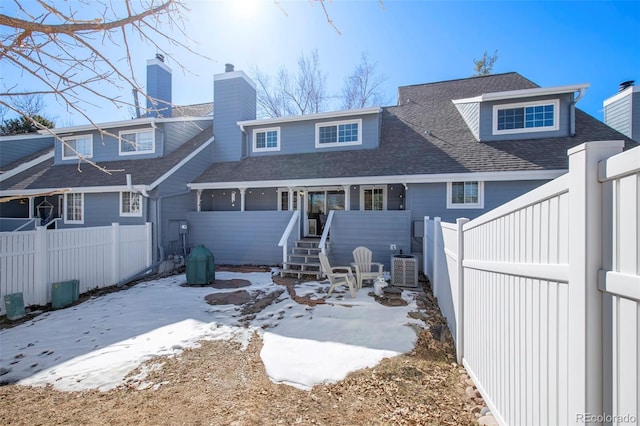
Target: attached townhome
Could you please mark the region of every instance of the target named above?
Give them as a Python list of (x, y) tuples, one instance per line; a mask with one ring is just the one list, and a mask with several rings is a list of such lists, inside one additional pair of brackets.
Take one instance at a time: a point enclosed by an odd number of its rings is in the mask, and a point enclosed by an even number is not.
[[(636, 143), (575, 107), (585, 94), (588, 84), (542, 88), (516, 73), (510, 73), (399, 87), (397, 105), (270, 119), (256, 119), (256, 85), (246, 74), (228, 65), (225, 73), (214, 75), (213, 116), (210, 103), (190, 108), (175, 108), (171, 102), (171, 72), (160, 57), (148, 61), (147, 89), (157, 103), (148, 105), (155, 113), (124, 121), (56, 129), (57, 139), (45, 134), (0, 138), (3, 160), (0, 178), (0, 211), (2, 230), (26, 229), (39, 224), (60, 228), (152, 223), (155, 261), (203, 243), (213, 252), (217, 264), (281, 265), (284, 273), (319, 275), (318, 251), (325, 251), (333, 264), (350, 264), (354, 247), (365, 246), (372, 250), (374, 259), (389, 268), (391, 255), (421, 253), (425, 215), (451, 222), (460, 217), (474, 218), (568, 171), (567, 150), (581, 143), (598, 140), (625, 140), (629, 148)], [(29, 144), (34, 150), (6, 157), (8, 152)]]
[(162, 108), (157, 108), (145, 117), (99, 124), (99, 129), (92, 125), (56, 128), (56, 140), (45, 131), (35, 135), (1, 137), (2, 156), (13, 154), (21, 146), (49, 143), (48, 152), (35, 158), (25, 156), (11, 164), (6, 172), (0, 175), (0, 221), (3, 231), (27, 230), (43, 224), (51, 229), (106, 226), (116, 223), (124, 225), (152, 224), (155, 260), (171, 255), (186, 253), (186, 214), (193, 206), (192, 195), (186, 184), (203, 172), (211, 164), (213, 136), (211, 110), (207, 115), (199, 117), (181, 116), (191, 110), (206, 114), (201, 105), (195, 108), (171, 108), (170, 89), (168, 96), (166, 87), (170, 82), (170, 71), (159, 57), (148, 61), (147, 80), (165, 82), (149, 86), (150, 95), (161, 100)]
[(633, 147), (631, 140), (575, 107), (589, 84), (542, 88), (516, 73), (501, 74), (403, 87), (399, 88), (397, 105), (270, 119), (255, 120), (255, 84), (243, 73), (229, 68), (227, 73), (214, 76), (215, 132), (213, 164), (187, 186), (197, 192), (196, 204), (188, 216), (192, 243), (210, 247), (218, 262), (241, 264), (283, 264), (282, 272), (317, 274), (317, 251), (325, 250), (334, 264), (350, 264), (354, 247), (365, 245), (373, 251), (374, 260), (389, 266), (392, 254), (415, 254), (422, 251), (423, 220), (426, 215), (452, 221), (460, 217), (474, 218), (566, 172), (568, 148), (593, 140), (624, 140)]

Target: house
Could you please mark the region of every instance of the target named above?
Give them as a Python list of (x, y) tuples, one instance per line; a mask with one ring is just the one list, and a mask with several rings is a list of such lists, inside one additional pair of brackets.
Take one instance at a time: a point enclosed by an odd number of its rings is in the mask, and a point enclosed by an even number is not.
[(316, 272), (313, 250), (287, 251), (301, 237), (322, 237), (320, 249), (328, 233), (331, 263), (346, 264), (352, 261), (351, 251), (361, 244), (373, 249), (375, 260), (389, 266), (392, 253), (421, 253), (424, 215), (452, 221), (459, 217), (473, 218), (567, 172), (567, 149), (587, 141), (624, 139), (630, 148), (634, 142), (575, 107), (589, 85), (581, 84), (542, 88), (515, 72), (402, 87), (398, 88), (398, 105), (271, 119), (255, 120), (255, 85), (244, 73), (232, 70), (214, 77), (214, 101), (216, 112), (213, 129), (216, 139), (212, 166), (187, 185), (197, 193), (197, 203), (188, 216), (192, 244), (204, 244), (212, 250), (218, 263), (283, 264), (285, 270), (309, 269), (311, 274)]
[[(157, 102), (148, 114), (134, 119), (100, 124), (99, 129), (92, 125), (76, 126), (56, 129), (57, 140), (47, 133), (14, 137), (0, 138), (0, 146), (10, 145), (35, 146), (46, 140), (53, 149), (48, 154), (29, 161), (28, 156), (8, 166), (9, 170), (0, 176), (0, 222), (5, 230), (16, 230), (9, 218), (20, 218), (59, 228), (107, 226), (115, 222), (125, 225), (152, 223), (156, 260), (161, 260), (172, 254), (185, 255), (187, 246), (186, 212), (194, 206), (195, 195), (185, 185), (203, 172), (212, 162), (213, 143), (212, 116), (206, 113), (211, 104), (189, 107), (176, 107), (171, 113), (171, 99), (166, 87), (171, 82), (170, 70), (158, 57), (147, 63), (147, 77), (150, 82), (159, 81), (165, 84), (149, 84), (149, 96)], [(194, 111), (206, 114), (202, 116), (184, 116)], [(79, 161), (80, 156), (88, 161)]]

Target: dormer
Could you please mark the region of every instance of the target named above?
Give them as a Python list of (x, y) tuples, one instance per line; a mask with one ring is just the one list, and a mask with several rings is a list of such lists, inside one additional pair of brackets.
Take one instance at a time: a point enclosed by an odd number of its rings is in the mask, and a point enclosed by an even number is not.
[(365, 149), (374, 149), (379, 147), (381, 118), (382, 109), (378, 107), (367, 107), (359, 109), (346, 110), (277, 118), (240, 121), (237, 124), (245, 137), (245, 150), (249, 156), (256, 156), (280, 154), (295, 154), (334, 151), (341, 151)]
[(535, 88), (487, 93), (471, 98), (452, 100), (474, 137), (479, 141), (493, 141), (572, 136), (575, 134), (575, 104), (583, 95), (589, 84), (578, 84), (545, 88)]

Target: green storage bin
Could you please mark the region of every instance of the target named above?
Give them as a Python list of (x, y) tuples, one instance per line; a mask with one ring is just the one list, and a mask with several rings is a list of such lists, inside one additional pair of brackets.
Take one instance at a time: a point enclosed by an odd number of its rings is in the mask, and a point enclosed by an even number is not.
[(25, 312), (23, 293), (13, 293), (15, 294), (4, 295), (4, 304), (6, 312), (7, 319), (12, 320), (18, 319), (24, 317), (26, 313)]
[(213, 254), (202, 244), (191, 250), (186, 262), (186, 271), (187, 283), (190, 285), (205, 285), (215, 281), (215, 266)]
[(71, 280), (69, 281), (59, 282), (53, 283), (51, 291), (52, 309), (59, 309), (70, 305), (79, 300), (79, 280)]

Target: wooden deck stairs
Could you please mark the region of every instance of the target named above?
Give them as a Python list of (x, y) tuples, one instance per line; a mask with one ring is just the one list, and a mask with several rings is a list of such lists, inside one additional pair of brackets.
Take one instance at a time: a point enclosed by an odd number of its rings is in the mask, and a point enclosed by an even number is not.
[[(298, 278), (311, 277), (318, 279), (322, 278), (321, 267), (318, 254), (321, 250), (318, 247), (319, 239), (308, 238), (296, 241), (288, 257), (288, 261), (284, 263), (280, 273), (283, 278), (286, 275), (294, 275)], [(325, 245), (329, 246), (329, 240)]]

